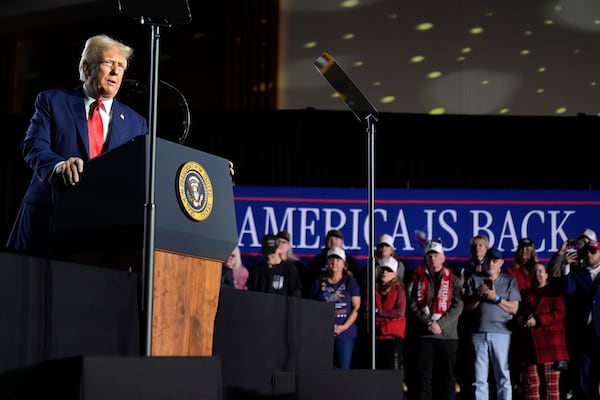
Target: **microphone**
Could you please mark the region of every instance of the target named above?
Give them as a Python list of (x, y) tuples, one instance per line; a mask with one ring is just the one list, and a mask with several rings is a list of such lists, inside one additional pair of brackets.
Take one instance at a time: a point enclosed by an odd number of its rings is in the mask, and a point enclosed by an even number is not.
[(123, 79), (122, 82), (122, 86), (124, 86), (130, 89), (136, 89), (143, 85), (139, 81), (132, 79)]

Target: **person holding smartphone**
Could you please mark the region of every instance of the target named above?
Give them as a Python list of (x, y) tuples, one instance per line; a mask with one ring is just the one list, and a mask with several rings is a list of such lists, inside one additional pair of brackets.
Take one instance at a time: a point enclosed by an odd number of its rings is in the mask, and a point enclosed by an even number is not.
[(565, 325), (567, 329), (567, 342), (572, 364), (570, 382), (576, 399), (600, 399), (599, 387), (600, 379), (600, 300), (600, 247), (600, 241), (589, 241), (579, 250), (583, 257), (582, 265), (570, 269), (568, 264), (564, 270), (563, 282), (566, 298), (566, 307)]
[(470, 335), (474, 352), (474, 369), (475, 373), (473, 385), (475, 400), (486, 400), (490, 399), (489, 390), (488, 375), (491, 367), (496, 383), (496, 400), (512, 400), (512, 386), (509, 365), (509, 354), (511, 339), (511, 332), (509, 324), (518, 309), (521, 296), (516, 278), (501, 271), (504, 261), (502, 252), (495, 248), (491, 248), (487, 251), (484, 264), (486, 270), (481, 274), (474, 274), (465, 282), (464, 301), (464, 311), (472, 313)]
[(568, 239), (564, 241), (559, 249), (551, 258), (548, 263), (548, 267), (550, 272), (551, 278), (559, 278), (563, 275), (567, 275), (571, 268), (576, 268), (583, 265), (585, 254), (580, 250), (586, 245), (592, 241), (597, 242), (597, 237), (596, 232), (591, 229), (587, 228), (579, 233), (575, 239)]
[[(550, 279), (564, 285), (563, 281), (570, 272), (579, 270), (584, 268), (584, 256), (587, 256), (582, 250), (588, 243), (597, 241), (597, 236), (595, 231), (589, 228), (586, 228), (573, 239), (566, 239), (556, 253), (553, 254), (548, 263), (548, 267)], [(579, 344), (579, 326), (570, 319), (576, 313), (567, 311), (565, 319), (565, 324), (567, 344), (570, 353), (575, 352)], [(568, 396), (572, 397), (575, 390), (578, 384), (578, 378), (575, 373), (574, 368), (570, 368), (561, 376), (561, 392)], [(568, 304), (567, 309), (574, 307)]]

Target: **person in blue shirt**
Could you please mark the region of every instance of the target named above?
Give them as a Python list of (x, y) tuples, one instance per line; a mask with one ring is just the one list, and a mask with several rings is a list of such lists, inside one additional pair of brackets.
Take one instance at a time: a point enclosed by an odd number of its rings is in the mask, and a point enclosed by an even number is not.
[(327, 266), (324, 276), (315, 280), (311, 288), (309, 298), (334, 304), (335, 319), (333, 328), (334, 340), (334, 366), (343, 369), (350, 369), (355, 343), (358, 333), (356, 322), (361, 304), (361, 293), (357, 281), (347, 267), (345, 251), (339, 247), (331, 247), (327, 253)]
[(474, 364), (475, 378), (473, 384), (475, 400), (490, 400), (488, 377), (490, 365), (496, 382), (496, 400), (512, 400), (512, 386), (509, 365), (509, 354), (511, 339), (511, 332), (509, 324), (518, 309), (521, 296), (516, 279), (512, 276), (500, 271), (504, 262), (502, 252), (495, 248), (491, 248), (486, 253), (483, 273), (473, 275), (465, 282), (464, 293), (464, 310), (472, 314), (470, 334), (474, 352)]

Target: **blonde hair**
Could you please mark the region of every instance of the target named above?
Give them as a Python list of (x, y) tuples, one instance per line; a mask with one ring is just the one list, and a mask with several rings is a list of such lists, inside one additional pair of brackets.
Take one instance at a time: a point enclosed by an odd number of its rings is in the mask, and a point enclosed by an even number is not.
[(241, 259), (241, 255), (239, 247), (236, 246), (232, 251), (232, 255), (233, 253), (235, 256), (235, 262), (233, 268), (234, 269), (239, 269), (243, 267), (242, 261)]
[(106, 35), (102, 34), (91, 37), (86, 40), (79, 63), (79, 78), (83, 83), (86, 79), (86, 74), (84, 66), (86, 64), (90, 66), (96, 65), (102, 61), (102, 50), (110, 48), (118, 48), (123, 54), (126, 61), (125, 68), (127, 68), (130, 59), (133, 55), (133, 49), (125, 44)]
[(485, 245), (489, 250), (490, 246), (490, 245), (488, 237), (482, 234), (478, 234), (478, 235), (473, 236), (470, 241), (470, 248), (472, 249), (476, 242), (476, 241), (480, 240), (484, 242)]

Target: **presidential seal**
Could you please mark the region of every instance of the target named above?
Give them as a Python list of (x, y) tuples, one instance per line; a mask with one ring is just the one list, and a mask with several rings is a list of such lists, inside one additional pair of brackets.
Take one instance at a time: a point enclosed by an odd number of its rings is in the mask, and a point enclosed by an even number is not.
[(181, 166), (177, 175), (177, 192), (180, 205), (187, 216), (196, 221), (202, 221), (208, 218), (212, 210), (214, 199), (214, 195), (212, 185), (209, 177), (204, 168), (198, 162), (189, 161)]

